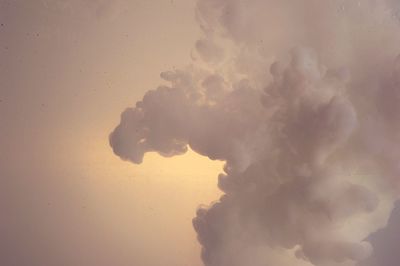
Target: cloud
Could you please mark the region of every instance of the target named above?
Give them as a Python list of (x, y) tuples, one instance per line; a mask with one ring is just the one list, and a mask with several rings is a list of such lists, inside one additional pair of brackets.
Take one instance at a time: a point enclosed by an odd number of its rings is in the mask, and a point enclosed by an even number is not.
[(300, 1), (280, 1), (198, 0), (195, 16), (205, 35), (194, 45), (203, 60), (185, 68), (160, 73), (167, 84), (146, 93), (142, 101), (122, 113), (120, 123), (110, 135), (110, 142), (115, 154), (134, 163), (141, 163), (146, 152), (155, 151), (167, 157), (185, 153), (188, 147), (212, 160), (226, 161), (223, 173), (218, 176), (219, 187), (225, 194), (208, 208), (199, 208), (193, 222), (202, 250), (202, 259), (206, 266), (310, 265), (321, 266), (353, 266), (368, 258), (373, 253), (373, 246), (365, 239), (372, 233), (386, 224), (393, 203), (399, 194), (399, 148), (398, 103), (400, 86), (398, 61), (399, 25), (392, 13), (392, 3), (366, 0), (355, 2), (306, 0)]
[(359, 264), (362, 266), (393, 266), (397, 265), (400, 260), (400, 256), (397, 251), (398, 249), (398, 245), (400, 242), (400, 229), (399, 225), (400, 221), (400, 202), (397, 202), (389, 220), (388, 224), (385, 228), (378, 231), (372, 234), (369, 239), (374, 249), (373, 255), (365, 261)]

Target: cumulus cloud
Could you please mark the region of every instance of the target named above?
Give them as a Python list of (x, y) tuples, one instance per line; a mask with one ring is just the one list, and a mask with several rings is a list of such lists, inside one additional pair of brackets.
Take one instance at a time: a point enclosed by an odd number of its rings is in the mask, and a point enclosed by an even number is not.
[(399, 195), (399, 145), (400, 127), (398, 123), (400, 89), (399, 50), (400, 39), (398, 20), (393, 16), (394, 2), (368, 0), (347, 2), (306, 0), (298, 1), (280, 1), (198, 0), (195, 15), (205, 35), (194, 45), (203, 61), (182, 69), (160, 73), (167, 84), (149, 92), (132, 108), (126, 109), (121, 116), (121, 122), (110, 135), (110, 143), (116, 155), (135, 163), (141, 163), (146, 152), (154, 151), (166, 157), (185, 153), (188, 147), (212, 160), (221, 160), (226, 162), (223, 172), (218, 176), (218, 186), (225, 193), (217, 202), (206, 208), (200, 208), (192, 222), (202, 248), (202, 261), (208, 266), (314, 265), (319, 266), (353, 266), (366, 260), (373, 253), (373, 247), (366, 239), (371, 233), (386, 225), (394, 201)]

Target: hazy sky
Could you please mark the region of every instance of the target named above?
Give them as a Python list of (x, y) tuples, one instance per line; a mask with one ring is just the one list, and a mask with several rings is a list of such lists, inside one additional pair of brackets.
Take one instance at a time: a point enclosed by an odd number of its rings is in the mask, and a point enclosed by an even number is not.
[[(292, 259), (310, 265), (304, 258), (312, 259), (315, 266), (352, 266), (366, 254), (368, 249), (361, 236), (386, 221), (398, 183), (398, 134), (397, 121), (400, 62), (393, 59), (400, 44), (398, 32), (398, 3), (394, 0), (345, 2), (337, 0), (327, 1), (199, 0), (195, 17), (196, 0), (0, 0), (0, 265), (26, 266), (201, 266), (200, 248), (191, 220), (197, 215), (195, 227), (207, 252), (203, 257), (208, 266), (233, 266), (258, 266), (274, 260), (293, 266)], [(134, 161), (129, 144), (136, 148), (146, 142), (150, 150), (168, 151), (168, 137), (172, 137), (172, 151), (187, 141), (196, 152), (226, 161), (228, 165), (218, 184), (229, 195), (208, 210), (195, 211), (199, 206), (217, 200), (221, 193), (216, 184), (224, 163), (203, 157), (190, 150), (184, 155), (166, 159), (151, 151), (140, 166), (119, 159), (110, 146), (109, 135), (120, 122), (121, 111), (139, 101), (147, 91), (169, 80), (190, 104), (176, 107), (189, 112), (169, 112), (152, 103), (169, 104), (170, 95), (161, 89), (137, 110), (150, 110), (159, 124), (148, 121), (144, 131), (155, 134), (132, 140), (132, 129), (142, 128), (130, 120), (121, 122), (128, 130), (126, 136), (123, 127), (112, 143), (116, 154)], [(327, 162), (330, 154), (347, 141), (358, 121), (362, 126), (345, 150), (340, 148), (333, 160), (351, 164), (372, 167), (385, 177), (375, 183), (369, 179), (373, 175), (349, 175), (356, 185), (345, 183), (316, 183), (317, 208), (307, 201), (309, 181), (301, 177), (336, 173)], [(376, 255), (359, 266), (397, 266), (398, 226), (400, 209), (398, 204), (387, 227), (370, 236)], [(286, 139), (278, 134), (272, 143), (265, 141), (269, 126), (264, 126), (264, 117), (272, 117), (263, 106), (277, 102), (302, 118), (285, 121), (294, 133)], [(300, 177), (286, 187), (277, 181), (277, 194), (265, 200), (265, 191), (271, 187), (269, 176), (276, 174), (268, 167), (276, 161), (278, 172), (283, 176), (293, 170)], [(269, 248), (241, 253), (248, 239), (258, 242), (267, 230), (271, 235), (262, 241)], [(188, 90), (187, 75), (207, 75), (199, 89)], [(157, 127), (172, 117), (177, 126), (158, 133)], [(194, 58), (208, 70), (203, 72), (185, 68)], [(285, 54), (297, 44), (314, 46), (316, 54), (301, 49)], [(242, 215), (249, 224), (235, 224), (236, 218)], [(305, 109), (298, 108), (297, 98), (305, 101)], [(312, 104), (325, 107), (314, 113), (316, 108), (306, 109)], [(374, 91), (383, 82), (388, 91)], [(381, 107), (368, 113), (369, 103)], [(306, 123), (317, 116), (317, 127)], [(286, 244), (299, 250), (294, 257)], [(272, 148), (282, 149), (283, 153), (268, 153)], [(163, 74), (164, 80), (160, 78), (161, 71), (181, 69)], [(318, 56), (328, 64), (329, 70), (318, 60)], [(183, 113), (188, 117), (179, 128)], [(350, 86), (348, 95), (340, 90)], [(269, 92), (259, 100), (264, 89)], [(372, 164), (366, 154), (373, 154)], [(353, 73), (355, 82), (348, 81)]]
[(150, 155), (140, 167), (122, 161), (113, 154), (108, 142), (108, 135), (118, 122), (121, 111), (136, 102), (144, 92), (160, 83), (159, 72), (187, 63), (194, 43), (200, 32), (193, 16), (194, 2), (185, 0), (130, 1), (40, 0), (0, 0), (0, 211), (0, 264), (24, 266), (63, 265), (102, 266), (149, 265), (200, 265), (199, 250), (191, 222), (198, 205), (216, 199), (217, 192), (215, 176), (221, 165), (192, 154), (167, 161), (157, 155)]

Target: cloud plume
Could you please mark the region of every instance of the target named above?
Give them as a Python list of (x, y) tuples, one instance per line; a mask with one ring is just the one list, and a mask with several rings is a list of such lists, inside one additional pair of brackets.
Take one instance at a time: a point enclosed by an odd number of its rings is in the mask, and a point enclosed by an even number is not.
[(193, 61), (189, 67), (160, 73), (166, 84), (146, 93), (142, 100), (122, 113), (120, 123), (110, 135), (110, 142), (115, 154), (134, 163), (141, 163), (145, 153), (154, 151), (167, 157), (185, 153), (189, 147), (197, 153), (227, 163), (218, 178), (218, 186), (225, 193), (217, 202), (206, 208), (199, 208), (192, 222), (202, 248), (201, 256), (205, 266), (249, 266), (278, 265), (353, 266), (363, 262), (374, 252), (366, 238), (373, 232), (385, 226), (394, 202), (399, 196), (400, 128), (398, 124), (400, 92), (399, 34), (398, 3), (394, 1), (361, 0), (357, 1), (321, 1), (313, 0), (291, 1), (258, 0), (252, 1), (228, 0), (198, 0), (196, 10), (196, 17), (204, 35), (194, 46)]

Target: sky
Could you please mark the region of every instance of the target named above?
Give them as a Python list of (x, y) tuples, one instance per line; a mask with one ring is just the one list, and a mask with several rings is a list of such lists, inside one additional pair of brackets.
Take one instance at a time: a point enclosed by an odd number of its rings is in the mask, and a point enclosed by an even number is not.
[(0, 0), (0, 264), (24, 266), (266, 266), (397, 266), (399, 259), (397, 254), (400, 208), (396, 200), (399, 196), (399, 146), (398, 110), (400, 65), (399, 4), (396, 0), (326, 1), (255, 0), (251, 2), (237, 0), (69, 0)]
[(43, 265), (119, 265), (200, 265), (199, 250), (191, 222), (198, 205), (214, 200), (218, 194), (215, 176), (221, 169), (221, 163), (210, 161), (193, 153), (167, 161), (158, 155), (150, 153), (140, 167), (122, 161), (114, 155), (108, 141), (108, 135), (118, 122), (121, 111), (139, 99), (146, 90), (161, 83), (160, 72), (186, 63), (190, 55), (192, 45), (200, 33), (193, 16), (194, 2), (185, 0), (145, 1), (70, 1), (46, 0), (40, 1), (0, 0), (0, 7), (0, 199), (0, 260), (2, 265), (36, 266)]

